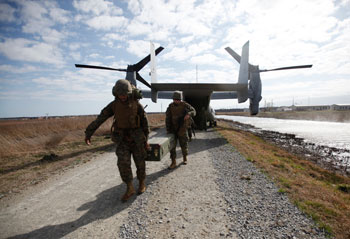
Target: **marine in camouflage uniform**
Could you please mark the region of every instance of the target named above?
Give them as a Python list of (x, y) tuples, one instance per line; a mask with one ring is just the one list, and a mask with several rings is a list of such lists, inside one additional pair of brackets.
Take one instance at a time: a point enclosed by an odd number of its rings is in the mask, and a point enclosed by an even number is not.
[(178, 139), (182, 152), (183, 158), (183, 162), (186, 166), (187, 162), (188, 148), (188, 139), (189, 141), (188, 132), (188, 128), (191, 123), (191, 117), (195, 117), (196, 113), (195, 109), (189, 104), (183, 101), (182, 100), (182, 93), (179, 91), (175, 91), (173, 95), (173, 102), (168, 107), (166, 113), (166, 125), (167, 133), (172, 133), (175, 137), (175, 143), (174, 147), (170, 151), (170, 157), (172, 161), (168, 169), (172, 169), (176, 167), (176, 145)]
[(146, 149), (149, 131), (148, 121), (143, 106), (138, 101), (137, 97), (133, 97), (133, 90), (131, 84), (126, 80), (118, 80), (112, 90), (115, 100), (110, 103), (102, 110), (97, 119), (90, 123), (85, 132), (85, 140), (87, 144), (90, 144), (90, 138), (100, 125), (112, 116), (114, 116), (114, 120), (112, 128), (112, 139), (116, 144), (116, 154), (118, 158), (118, 162), (117, 163), (122, 180), (126, 183), (127, 189), (121, 200), (126, 202), (135, 192), (135, 190), (132, 183), (133, 177), (131, 166), (131, 156), (132, 154), (137, 170), (137, 177), (139, 181), (139, 186), (138, 193), (141, 194), (146, 190), (145, 183), (146, 172), (145, 171), (145, 160), (147, 156)]

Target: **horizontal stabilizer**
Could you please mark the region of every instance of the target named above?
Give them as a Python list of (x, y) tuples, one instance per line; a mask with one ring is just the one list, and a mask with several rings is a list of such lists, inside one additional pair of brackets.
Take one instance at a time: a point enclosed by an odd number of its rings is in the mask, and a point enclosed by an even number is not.
[(226, 47), (225, 49), (235, 60), (236, 58), (236, 60), (239, 64), (241, 60), (241, 57), (233, 50), (229, 47)]

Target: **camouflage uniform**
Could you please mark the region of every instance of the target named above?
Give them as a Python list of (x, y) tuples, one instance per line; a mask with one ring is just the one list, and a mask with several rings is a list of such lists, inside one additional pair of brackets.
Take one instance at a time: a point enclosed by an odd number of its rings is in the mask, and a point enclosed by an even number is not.
[[(131, 184), (133, 177), (131, 166), (131, 155), (132, 153), (137, 170), (137, 179), (144, 184), (146, 174), (145, 169), (145, 160), (147, 156), (146, 148), (145, 148), (148, 139), (149, 131), (148, 121), (143, 106), (130, 94), (125, 102), (121, 101), (115, 94), (115, 88), (113, 88), (113, 93), (116, 97), (114, 101), (110, 103), (102, 110), (97, 119), (90, 123), (85, 132), (86, 139), (90, 139), (93, 134), (100, 125), (113, 115), (115, 117), (111, 131), (112, 135), (112, 139), (116, 144), (116, 154), (118, 158), (118, 163), (117, 163), (121, 178), (124, 182), (128, 184), (128, 190)], [(127, 201), (129, 197), (125, 197)]]
[[(166, 112), (166, 128), (168, 133), (173, 133), (175, 137), (175, 142), (179, 141), (183, 156), (186, 157), (188, 153), (188, 128), (191, 123), (190, 119), (183, 122), (183, 119), (187, 113), (190, 117), (194, 117), (196, 113), (195, 109), (189, 104), (183, 101), (181, 101), (177, 104), (174, 102), (169, 105)], [(170, 150), (170, 157), (172, 160), (176, 158), (176, 146)], [(182, 125), (178, 124), (182, 123)]]
[[(144, 179), (145, 177), (145, 158), (147, 157), (147, 153), (145, 149), (145, 145), (147, 141), (149, 132), (148, 121), (144, 110), (141, 104), (137, 102), (135, 102), (137, 106), (137, 114), (139, 117), (139, 127), (134, 129), (128, 128), (122, 129), (115, 127), (115, 122), (112, 128), (112, 139), (116, 144), (116, 154), (118, 158), (118, 166), (121, 178), (125, 182), (131, 181), (133, 177), (131, 167), (131, 153), (133, 156), (134, 160), (137, 170), (137, 176), (139, 180)], [(130, 99), (125, 103), (117, 99), (116, 100), (108, 104), (101, 112), (97, 119), (90, 124), (87, 128), (85, 132), (86, 138), (90, 138), (97, 128), (110, 117), (115, 115), (116, 104), (125, 104), (126, 108), (130, 108)]]

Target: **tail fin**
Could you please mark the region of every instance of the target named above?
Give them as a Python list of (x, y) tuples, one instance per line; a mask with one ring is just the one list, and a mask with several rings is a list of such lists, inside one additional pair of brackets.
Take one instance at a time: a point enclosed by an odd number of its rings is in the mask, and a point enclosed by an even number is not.
[(249, 69), (249, 41), (248, 41), (243, 45), (242, 50), (242, 54), (240, 62), (239, 74), (238, 81), (239, 84), (246, 84), (247, 86), (244, 90), (240, 91), (237, 92), (238, 100), (239, 103), (241, 103), (245, 102), (248, 98), (248, 89)]
[(155, 48), (153, 43), (151, 41), (150, 44), (150, 50), (151, 62), (150, 67), (151, 65), (151, 70), (150, 75), (151, 73), (151, 83), (157, 83), (157, 78), (156, 67)]
[(243, 45), (242, 50), (242, 54), (240, 62), (240, 66), (239, 73), (238, 83), (243, 84), (248, 84), (249, 72), (249, 41), (248, 41)]
[[(152, 86), (153, 83), (157, 83), (156, 63), (156, 60), (155, 55), (156, 57), (154, 43), (150, 42), (150, 57), (151, 65), (150, 63), (151, 69), (150, 73), (151, 77), (151, 86)], [(155, 103), (157, 102), (158, 94), (158, 92), (151, 87), (151, 96), (152, 101)]]

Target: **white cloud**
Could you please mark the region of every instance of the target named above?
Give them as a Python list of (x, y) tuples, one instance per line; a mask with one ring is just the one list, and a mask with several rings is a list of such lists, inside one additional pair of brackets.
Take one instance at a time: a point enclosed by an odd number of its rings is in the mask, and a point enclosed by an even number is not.
[(85, 13), (91, 13), (96, 16), (105, 15), (103, 14), (110, 15), (122, 15), (124, 11), (120, 8), (114, 5), (113, 2), (102, 0), (74, 0), (73, 5), (76, 9), (81, 11)]
[(114, 5), (113, 2), (101, 0), (96, 1), (94, 0), (89, 0), (79, 1), (75, 0), (72, 5), (77, 9), (84, 13), (74, 18), (78, 21), (81, 21), (86, 24), (92, 28), (99, 30), (107, 30), (124, 28), (128, 24), (128, 19), (122, 16), (123, 10), (117, 6)]
[(58, 23), (65, 24), (66, 24), (70, 21), (69, 12), (63, 9), (56, 7), (52, 8), (50, 8), (50, 15), (53, 20)]
[(189, 53), (185, 47), (175, 47), (171, 49), (171, 51), (163, 55), (163, 58), (167, 60), (183, 61), (184, 60), (189, 58), (188, 52)]
[(90, 54), (89, 57), (92, 58), (96, 58), (100, 57), (100, 55), (96, 53), (92, 53), (94, 54)]
[(128, 9), (135, 15), (136, 15), (140, 14), (141, 10), (140, 4), (138, 0), (129, 0), (127, 1), (128, 5)]
[(68, 49), (75, 51), (73, 50), (78, 50), (79, 49), (81, 45), (78, 43), (70, 43), (68, 47), (70, 48)]
[(46, 43), (29, 40), (22, 38), (15, 39), (7, 39), (3, 42), (0, 43), (0, 52), (7, 57), (12, 60), (32, 62), (38, 62), (52, 64), (59, 66), (63, 64), (63, 57), (61, 51), (52, 45)]
[(69, 54), (71, 57), (72, 58), (76, 61), (80, 61), (81, 59), (81, 54), (78, 52), (70, 52), (70, 54)]
[(65, 34), (54, 29), (43, 29), (42, 32), (41, 31), (43, 41), (48, 42), (46, 43), (56, 44), (60, 43), (66, 36)]
[(120, 34), (113, 33), (109, 33), (105, 35), (104, 36), (102, 39), (103, 41), (107, 41), (106, 42), (109, 47), (114, 47), (116, 43), (117, 45), (119, 41), (124, 41), (126, 37), (124, 35)]
[(127, 42), (129, 43), (128, 44), (127, 51), (139, 57), (144, 57), (150, 54), (150, 43), (149, 41), (137, 40), (131, 40)]
[(128, 33), (132, 35), (132, 36), (143, 35), (150, 34), (152, 31), (152, 29), (150, 25), (146, 23), (143, 23), (139, 21), (135, 20), (134, 20), (130, 22), (130, 23), (127, 27)]
[(190, 59), (190, 61), (191, 63), (196, 64), (202, 64), (212, 65), (219, 61), (218, 57), (216, 55), (210, 54), (203, 54), (205, 55), (195, 56)]
[(41, 4), (41, 2), (31, 1), (22, 1), (18, 3), (20, 3), (21, 7), (20, 13), (21, 19), (23, 22), (23, 26), (22, 28), (24, 33), (36, 33), (40, 34), (44, 28), (45, 29), (52, 27), (53, 25), (54, 27), (54, 23), (48, 16), (48, 9), (46, 9), (44, 5)]
[(96, 16), (98, 17), (94, 17), (86, 21), (86, 24), (91, 27), (96, 29), (103, 30), (110, 30), (114, 28), (119, 29), (125, 27), (128, 22), (128, 21), (125, 17), (119, 16)]
[(19, 66), (10, 65), (4, 64), (6, 65), (0, 65), (0, 71), (9, 72), (17, 74), (26, 73), (42, 70), (42, 69), (39, 68), (31, 65), (27, 65), (19, 67)]
[(15, 15), (14, 17), (15, 9), (13, 8), (9, 5), (5, 3), (0, 3), (0, 21), (7, 22), (14, 22), (15, 20)]

